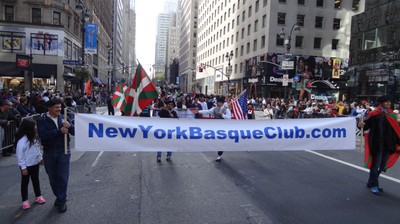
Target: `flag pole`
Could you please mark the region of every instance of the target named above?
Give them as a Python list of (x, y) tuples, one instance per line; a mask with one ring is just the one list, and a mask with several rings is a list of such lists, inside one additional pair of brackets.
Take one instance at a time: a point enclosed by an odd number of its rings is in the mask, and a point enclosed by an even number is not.
[[(361, 136), (360, 149), (361, 153), (364, 149), (364, 125), (361, 129)], [(364, 122), (364, 113), (361, 113), (361, 122)]]
[[(68, 148), (67, 139), (68, 135), (67, 137), (68, 134), (66, 134), (68, 133), (64, 134), (64, 151), (66, 155), (68, 152)], [(67, 121), (67, 107), (65, 107), (64, 110), (64, 121)]]

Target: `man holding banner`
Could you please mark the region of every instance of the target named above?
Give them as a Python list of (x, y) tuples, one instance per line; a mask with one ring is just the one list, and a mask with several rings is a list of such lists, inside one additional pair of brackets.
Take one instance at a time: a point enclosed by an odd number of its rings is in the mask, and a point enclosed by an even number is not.
[[(175, 106), (174, 102), (172, 101), (165, 101), (166, 108), (164, 107), (158, 112), (158, 116), (161, 118), (178, 118), (177, 112), (173, 110)], [(162, 153), (163, 152), (159, 151), (157, 153), (157, 162), (161, 162), (161, 157)], [(169, 161), (170, 161), (172, 154), (171, 150), (167, 152), (166, 160)]]
[[(69, 134), (74, 135), (74, 126), (68, 121), (64, 121), (64, 117), (61, 113), (61, 101), (58, 99), (52, 99), (45, 103), (49, 111), (47, 113), (43, 113), (37, 122), (38, 130), (38, 134), (41, 140), (43, 147), (43, 158), (45, 166), (45, 169), (49, 177), (50, 184), (53, 192), (56, 197), (56, 201), (54, 202), (54, 206), (58, 207), (58, 211), (63, 214), (67, 209), (66, 203), (67, 199), (67, 188), (69, 176), (70, 152), (70, 147), (69, 143), (70, 141)], [(67, 140), (67, 150), (65, 150), (65, 140)], [(64, 139), (64, 135), (68, 135), (66, 139)]]
[(365, 130), (369, 130), (369, 133), (365, 135), (365, 163), (364, 165), (370, 169), (369, 179), (366, 186), (370, 188), (372, 193), (378, 195), (382, 192), (382, 188), (380, 188), (378, 179), (381, 172), (386, 170), (394, 165), (400, 154), (398, 146), (400, 142), (400, 128), (395, 115), (390, 108), (391, 104), (390, 98), (387, 96), (382, 96), (378, 98), (379, 105), (376, 110), (371, 111), (367, 116), (367, 120), (359, 122), (358, 126)]
[[(230, 109), (224, 105), (225, 101), (224, 103), (225, 99), (222, 97), (218, 97), (217, 100), (217, 107), (214, 107), (208, 110), (203, 110), (199, 111), (197, 110), (196, 112), (202, 115), (210, 115), (210, 114), (214, 116), (214, 119), (231, 119), (232, 115)], [(216, 159), (217, 162), (221, 161), (222, 157), (223, 151), (218, 151), (218, 155)]]

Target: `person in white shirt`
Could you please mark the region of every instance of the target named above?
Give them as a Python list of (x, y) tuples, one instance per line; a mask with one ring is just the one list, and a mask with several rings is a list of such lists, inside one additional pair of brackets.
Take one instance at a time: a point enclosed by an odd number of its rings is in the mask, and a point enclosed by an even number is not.
[(263, 112), (263, 114), (266, 118), (267, 119), (273, 119), (274, 117), (274, 112), (271, 106), (272, 105), (268, 103), (266, 106), (266, 107)]
[[(224, 104), (225, 99), (223, 97), (219, 97), (218, 99), (217, 97), (217, 106), (212, 108), (208, 110), (201, 110), (196, 112), (202, 115), (213, 115), (214, 119), (231, 119), (232, 117), (232, 115), (230, 109), (226, 106)], [(217, 162), (221, 161), (222, 157), (223, 151), (218, 151), (217, 159), (216, 160)]]
[(29, 178), (31, 178), (36, 198), (35, 201), (36, 203), (43, 204), (46, 202), (41, 193), (39, 178), (39, 164), (44, 165), (40, 149), (40, 145), (37, 133), (36, 122), (31, 119), (24, 119), (21, 124), (16, 135), (16, 153), (19, 166), (21, 170), (21, 174), (22, 178), (21, 183), (22, 209), (26, 209), (30, 208), (30, 204), (28, 200), (28, 190)]

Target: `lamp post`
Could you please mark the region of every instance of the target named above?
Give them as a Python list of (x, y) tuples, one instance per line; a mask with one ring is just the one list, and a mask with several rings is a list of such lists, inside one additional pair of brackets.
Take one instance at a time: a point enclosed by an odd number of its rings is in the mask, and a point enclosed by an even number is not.
[(107, 45), (108, 51), (108, 67), (109, 65), (107, 80), (108, 87), (107, 88), (109, 93), (111, 91), (111, 87), (112, 75), (112, 71), (110, 70), (111, 66), (111, 55), (113, 48), (111, 44), (110, 43)]
[(225, 57), (228, 61), (228, 66), (226, 70), (225, 75), (228, 79), (228, 97), (230, 93), (230, 79), (232, 72), (231, 60), (233, 57), (233, 51), (231, 51), (229, 55), (228, 51), (225, 56)]
[[(287, 56), (291, 56), (290, 49), (291, 51), (291, 46), (292, 34), (293, 30), (298, 31), (300, 30), (300, 26), (297, 23), (293, 24), (293, 25), (287, 38), (285, 41), (286, 49), (285, 55)], [(287, 36), (285, 32), (285, 27), (282, 27), (281, 32), (280, 30), (279, 36), (283, 39)], [(284, 86), (284, 99), (288, 98), (287, 97), (287, 86)], [(288, 69), (285, 69), (285, 73), (288, 74)], [(283, 79), (282, 80), (283, 82)]]
[(85, 24), (89, 19), (90, 18), (89, 15), (88, 10), (84, 5), (81, 0), (79, 0), (79, 4), (76, 5), (75, 9), (78, 14), (80, 13), (81, 15), (81, 21), (82, 25), (81, 29), (82, 35), (82, 40), (81, 44), (82, 48), (81, 55), (81, 65), (84, 66), (85, 66), (85, 34), (86, 30), (85, 28)]

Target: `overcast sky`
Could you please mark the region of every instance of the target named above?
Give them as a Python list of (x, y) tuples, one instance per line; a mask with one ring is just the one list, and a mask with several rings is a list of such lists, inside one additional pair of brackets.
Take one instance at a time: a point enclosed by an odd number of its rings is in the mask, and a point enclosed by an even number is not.
[(164, 0), (136, 0), (136, 5), (135, 9), (137, 18), (136, 23), (136, 56), (139, 61), (148, 72), (152, 64), (154, 64), (155, 58), (155, 46), (156, 38), (157, 20), (157, 16), (161, 11), (164, 5)]

